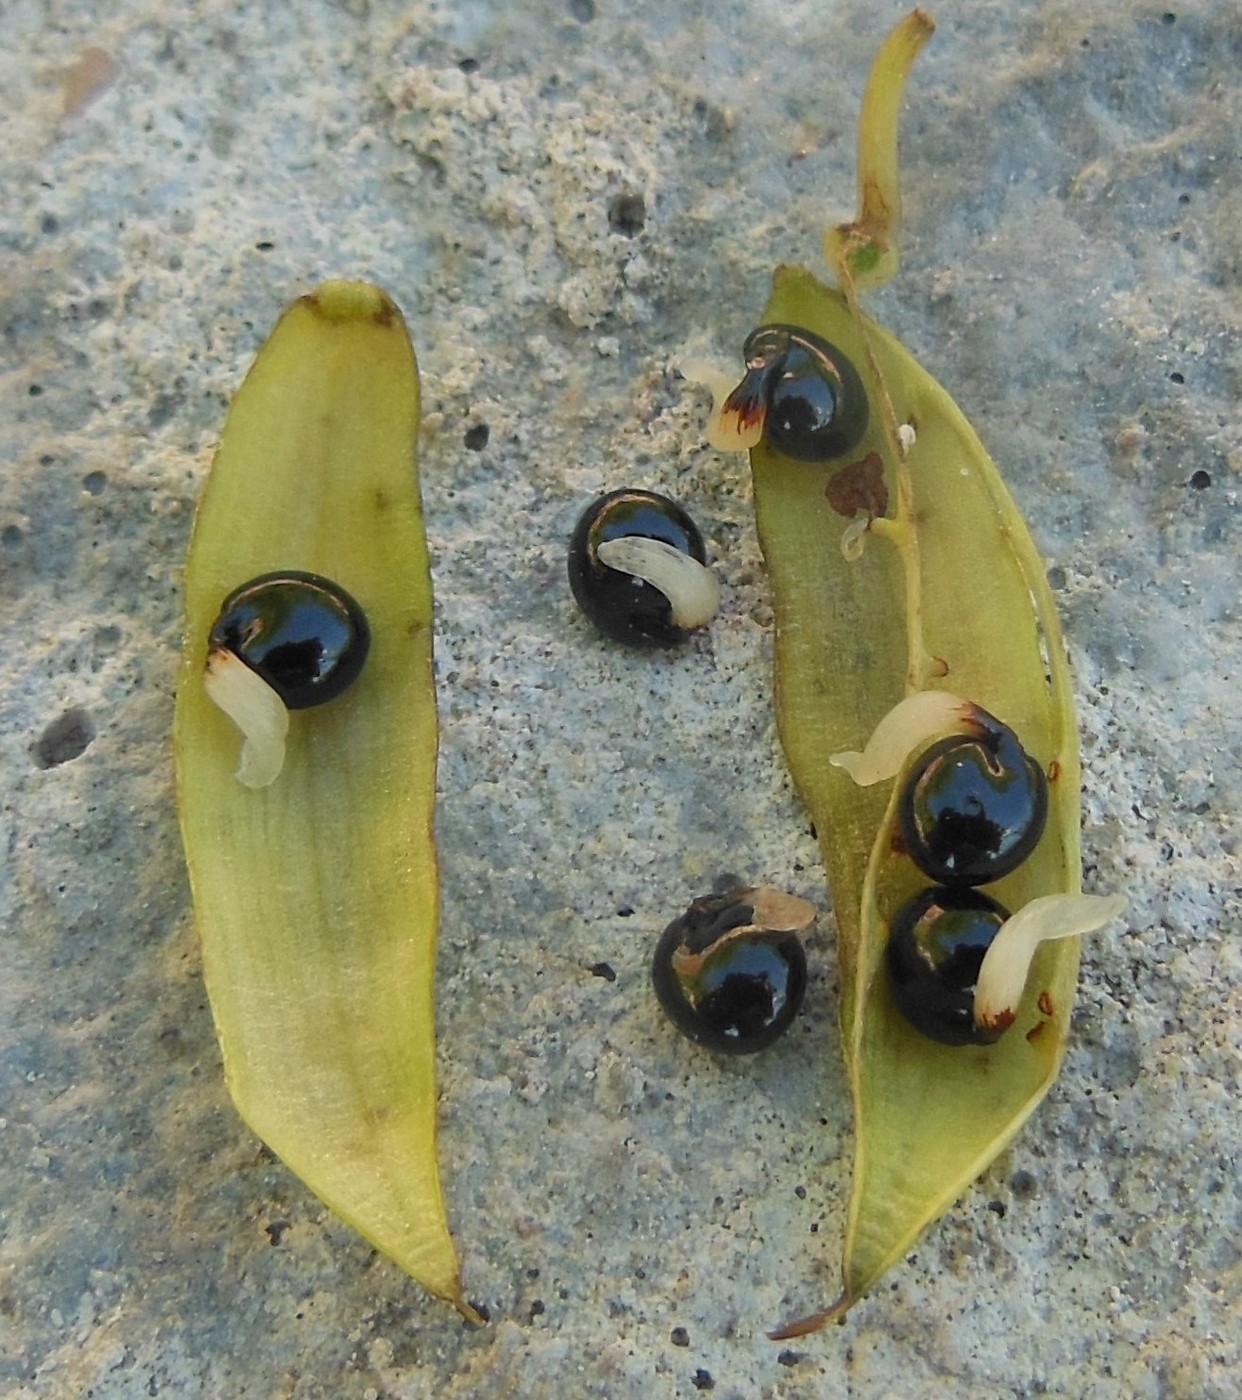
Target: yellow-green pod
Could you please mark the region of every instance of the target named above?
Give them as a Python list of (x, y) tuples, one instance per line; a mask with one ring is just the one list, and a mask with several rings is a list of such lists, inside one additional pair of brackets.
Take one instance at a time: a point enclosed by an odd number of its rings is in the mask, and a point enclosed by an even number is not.
[[(177, 693), (175, 743), (181, 821), (206, 980), (230, 1092), (243, 1119), (326, 1204), (421, 1283), (468, 1314), (438, 1178), (433, 990), (439, 894), (433, 832), (437, 727), (432, 668), (432, 596), (415, 454), (420, 404), (415, 356), (400, 311), (381, 289), (337, 280), (298, 300), (285, 312), (234, 399), (196, 520), (186, 571), (186, 640)], [(242, 735), (205, 686), (209, 637), (226, 596), (255, 576), (282, 570), (304, 571), (334, 581), (359, 603), (370, 625), (370, 647), (358, 678), (334, 700), (285, 715), (284, 753), (261, 775), (238, 773)]]
[[(897, 108), (907, 72), (933, 25), (916, 10), (889, 36), (873, 68), (860, 125), (860, 215), (825, 241), (839, 290), (796, 267), (778, 268), (763, 324), (809, 331), (839, 350), (856, 371), (869, 408), (865, 431), (843, 454), (824, 462), (796, 460), (771, 444), (762, 406), (744, 404), (741, 385), (716, 413), (712, 440), (750, 446), (758, 529), (772, 584), (776, 625), (776, 690), (779, 731), (791, 772), (814, 821), (833, 892), (842, 983), (841, 1033), (855, 1111), (855, 1171), (839, 1301), (773, 1336), (798, 1336), (841, 1314), (865, 1293), (1010, 1141), (1054, 1081), (1065, 1046), (1077, 973), (1079, 933), (1118, 912), (1116, 902), (1079, 896), (1079, 756), (1072, 693), (1058, 620), (1038, 552), (993, 462), (951, 398), (896, 340), (860, 311), (856, 289), (886, 280), (897, 269)], [(929, 737), (968, 728), (970, 707), (981, 707), (1010, 727), (1047, 776), (1050, 812), (1034, 854), (986, 891), (1014, 913), (1018, 942), (1038, 946), (1005, 1013), (1014, 1022), (994, 1044), (944, 1045), (916, 1030), (895, 1006), (884, 967), (891, 919), (908, 898), (931, 884), (900, 846), (896, 810), (903, 759)], [(893, 712), (915, 716), (895, 738), (880, 730), (878, 768), (867, 741)], [(876, 766), (863, 787), (850, 774)]]

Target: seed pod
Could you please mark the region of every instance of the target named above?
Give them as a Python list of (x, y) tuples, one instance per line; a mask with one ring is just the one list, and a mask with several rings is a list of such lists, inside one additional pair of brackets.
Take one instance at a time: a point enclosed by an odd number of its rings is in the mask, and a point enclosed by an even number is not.
[[(792, 775), (814, 822), (833, 891), (842, 986), (841, 1036), (855, 1110), (855, 1171), (840, 1298), (834, 1305), (770, 1334), (787, 1338), (820, 1328), (859, 1299), (1011, 1140), (1054, 1081), (1064, 1052), (1078, 964), (1077, 933), (1116, 914), (1116, 903), (1079, 896), (1079, 759), (1072, 694), (1060, 630), (1042, 562), (999, 473), (959, 408), (897, 340), (862, 313), (857, 293), (894, 275), (901, 204), (897, 168), (897, 117), (906, 75), (934, 26), (916, 9), (889, 35), (874, 63), (859, 124), (859, 218), (828, 233), (824, 243), (839, 289), (794, 266), (778, 268), (762, 323), (797, 326), (834, 346), (856, 368), (871, 406), (866, 431), (845, 458), (824, 466), (797, 464), (764, 436), (750, 449), (757, 523), (775, 600), (778, 728)], [(942, 1045), (930, 1040), (895, 1008), (884, 972), (891, 921), (924, 882), (898, 841), (898, 785), (890, 780), (909, 753), (906, 702), (919, 720), (961, 707), (956, 695), (1005, 719), (1049, 781), (1047, 826), (1035, 849), (996, 886), (997, 898), (1015, 912), (1042, 897), (1053, 898), (1033, 930), (1015, 913), (1015, 935), (998, 964), (1004, 1013), (1015, 1025), (993, 1045)], [(877, 762), (867, 741), (874, 733), (899, 751), (895, 765)], [(717, 413), (708, 439), (724, 443), (732, 426)]]
[[(418, 384), (414, 354), (399, 310), (379, 288), (332, 281), (287, 309), (233, 401), (197, 518), (186, 570), (186, 641), (179, 680), (174, 737), (182, 829), (207, 984), (230, 1092), (244, 1120), (332, 1209), (419, 1281), (473, 1317), (462, 1295), (455, 1251), (447, 1227), (437, 1164), (433, 981), (439, 893), (432, 830), (437, 732), (431, 661), (432, 598), (416, 467)], [(207, 694), (203, 664), (222, 603), (243, 580), (289, 568), (348, 582), (366, 608), (372, 640), (365, 667), (332, 702), (288, 714), (285, 758), (278, 778), (253, 788), (236, 780), (237, 732)], [(257, 677), (231, 650), (211, 652)]]

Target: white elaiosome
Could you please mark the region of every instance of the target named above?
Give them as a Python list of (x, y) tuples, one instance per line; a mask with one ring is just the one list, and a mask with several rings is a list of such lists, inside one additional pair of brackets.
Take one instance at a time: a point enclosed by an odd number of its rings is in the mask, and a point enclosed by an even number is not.
[(211, 700), (231, 718), (243, 735), (243, 743), (236, 777), (243, 785), (253, 788), (267, 787), (275, 780), (283, 766), (290, 712), (274, 689), (232, 652), (221, 649), (209, 653), (203, 686)]
[(606, 566), (639, 578), (657, 588), (669, 600), (673, 625), (683, 629), (702, 627), (710, 621), (719, 607), (721, 592), (719, 581), (714, 573), (698, 560), (663, 541), (640, 536), (629, 536), (602, 542), (596, 549), (597, 556)]
[(1034, 898), (1001, 926), (984, 957), (976, 983), (973, 1016), (976, 1027), (994, 1029), (1010, 1024), (1023, 994), (1032, 961), (1041, 942), (1075, 936), (1094, 931), (1121, 914), (1127, 904), (1123, 895), (1056, 894)]
[(724, 404), (738, 384), (737, 374), (705, 361), (691, 360), (679, 366), (682, 374), (689, 382), (703, 384), (713, 395), (713, 407), (703, 433), (709, 445), (720, 451), (747, 451), (759, 444), (763, 431), (763, 415), (750, 425), (743, 427), (736, 413), (722, 413)]
[(830, 756), (830, 764), (845, 770), (858, 785), (865, 786), (896, 776), (911, 753), (921, 744), (940, 735), (960, 730), (964, 723), (979, 712), (978, 706), (946, 691), (930, 690), (912, 694), (900, 702), (883, 717), (861, 751), (845, 751)]

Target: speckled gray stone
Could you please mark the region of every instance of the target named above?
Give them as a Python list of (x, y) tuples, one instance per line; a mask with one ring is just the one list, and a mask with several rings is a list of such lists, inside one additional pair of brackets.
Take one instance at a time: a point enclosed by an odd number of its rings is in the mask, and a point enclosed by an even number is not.
[[(6, 663), (0, 675), (0, 1393), (23, 1397), (698, 1397), (1230, 1397), (1242, 1372), (1239, 1255), (1240, 862), (1239, 567), (1242, 22), (1231, 0), (946, 2), (912, 81), (904, 127), (907, 223), (903, 275), (871, 303), (966, 409), (1004, 470), (1047, 558), (1072, 650), (1084, 737), (1086, 882), (1130, 896), (1125, 931), (1087, 941), (1073, 1040), (1060, 1082), (1013, 1146), (842, 1327), (782, 1348), (762, 1333), (834, 1294), (849, 1181), (850, 1115), (835, 1033), (837, 971), (828, 912), (812, 938), (809, 1006), (790, 1036), (754, 1062), (717, 1064), (662, 1022), (647, 984), (647, 953), (665, 922), (725, 871), (775, 883), (828, 907), (817, 852), (775, 744), (770, 695), (770, 611), (743, 463), (704, 446), (704, 399), (675, 369), (691, 356), (735, 360), (780, 260), (817, 265), (821, 227), (853, 212), (853, 135), (866, 67), (901, 6), (854, 3), (344, 0), (284, 8), (237, 0), (117, 0), (100, 19), (66, 0), (8, 0), (0, 17), (0, 574)], [(368, 276), (398, 298), (420, 353), (424, 389), (423, 480), (437, 591), (444, 903), (439, 984), (443, 1162), (468, 1291), (492, 1320), (472, 1331), (331, 1216), (243, 1127), (225, 1095), (181, 862), (168, 745), (187, 532), (229, 398), (283, 305), (327, 276)], [(667, 490), (697, 516), (726, 585), (721, 617), (680, 653), (637, 657), (601, 640), (575, 612), (563, 580), (563, 540), (592, 493), (627, 483)]]

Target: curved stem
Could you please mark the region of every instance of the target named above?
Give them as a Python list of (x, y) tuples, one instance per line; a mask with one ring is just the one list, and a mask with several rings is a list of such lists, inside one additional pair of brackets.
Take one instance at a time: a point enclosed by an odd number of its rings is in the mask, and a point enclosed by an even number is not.
[(937, 673), (937, 663), (925, 647), (922, 622), (920, 553), (908, 459), (911, 440), (901, 427), (873, 347), (866, 319), (858, 303), (858, 289), (882, 284), (895, 274), (898, 264), (897, 236), (901, 218), (901, 204), (898, 138), (901, 97), (913, 62), (935, 29), (932, 19), (922, 9), (914, 9), (888, 35), (875, 58), (866, 86), (860, 116), (858, 162), (859, 210), (856, 221), (827, 230), (824, 253), (836, 272), (843, 296), (863, 338), (878, 397), (891, 461), (894, 465), (896, 504), (893, 516), (874, 519), (870, 530), (896, 545), (903, 563), (908, 640), (907, 693), (924, 690)]
[(847, 272), (860, 287), (883, 285), (895, 275), (899, 263), (896, 241), (901, 219), (898, 149), (899, 110), (905, 83), (915, 58), (934, 31), (934, 22), (925, 11), (915, 8), (888, 34), (876, 57), (867, 82), (860, 115), (858, 159), (859, 210), (855, 221), (829, 229), (825, 235), (825, 254), (828, 262), (844, 276)]

